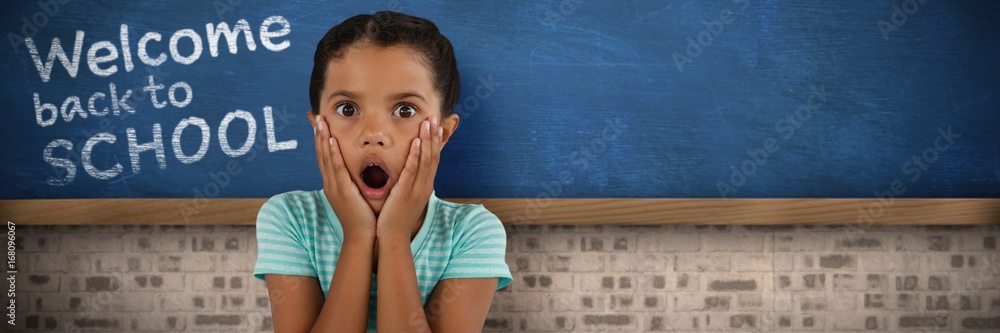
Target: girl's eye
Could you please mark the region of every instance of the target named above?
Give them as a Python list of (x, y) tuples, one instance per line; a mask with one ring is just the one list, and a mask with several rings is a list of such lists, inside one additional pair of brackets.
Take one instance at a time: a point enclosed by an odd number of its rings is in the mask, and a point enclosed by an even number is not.
[(408, 118), (416, 115), (417, 111), (413, 106), (406, 104), (400, 104), (395, 108), (393, 112), (393, 116), (404, 118)]
[(350, 103), (342, 103), (336, 106), (336, 112), (342, 116), (347, 117), (352, 117), (356, 115), (358, 111), (356, 106)]

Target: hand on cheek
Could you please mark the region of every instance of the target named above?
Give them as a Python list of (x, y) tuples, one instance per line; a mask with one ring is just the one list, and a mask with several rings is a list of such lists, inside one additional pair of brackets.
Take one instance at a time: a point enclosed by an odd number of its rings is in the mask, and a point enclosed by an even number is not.
[(418, 136), (410, 144), (409, 152), (398, 182), (391, 190), (377, 222), (377, 237), (410, 241), (411, 235), (419, 224), (430, 195), (433, 190), (434, 181), (442, 147), (443, 129), (439, 124), (439, 120), (436, 116), (421, 122), (418, 132)]
[(367, 203), (362, 196), (360, 191), (351, 178), (337, 140), (332, 137), (329, 127), (325, 117), (317, 115), (315, 119), (315, 140), (317, 160), (323, 181), (323, 190), (344, 230), (346, 239), (375, 240), (375, 216)]

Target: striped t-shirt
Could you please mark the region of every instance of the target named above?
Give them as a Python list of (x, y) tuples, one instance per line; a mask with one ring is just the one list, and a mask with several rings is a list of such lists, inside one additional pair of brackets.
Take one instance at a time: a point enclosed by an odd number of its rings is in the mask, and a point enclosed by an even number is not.
[[(428, 201), (427, 213), (422, 225), (411, 244), (415, 270), (422, 303), (425, 304), (438, 281), (451, 278), (471, 278), (498, 277), (498, 290), (512, 282), (512, 275), (505, 261), (506, 235), (504, 227), (497, 217), (481, 205), (459, 204), (441, 200), (432, 193)], [(344, 237), (343, 229), (322, 190), (285, 192), (271, 197), (259, 211), (256, 224), (258, 254), (253, 276), (263, 281), (265, 274), (300, 275), (318, 278), (325, 299), (328, 293)], [(377, 279), (373, 274), (369, 304), (368, 332), (375, 331)]]

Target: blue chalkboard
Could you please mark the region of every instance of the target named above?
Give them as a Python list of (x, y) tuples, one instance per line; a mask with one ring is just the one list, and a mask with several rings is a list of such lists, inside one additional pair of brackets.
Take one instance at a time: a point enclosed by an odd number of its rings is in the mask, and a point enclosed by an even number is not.
[[(321, 187), (308, 121), (308, 81), (315, 43), (333, 25), (355, 14), (394, 9), (433, 20), (454, 45), (462, 78), (461, 127), (445, 151), (435, 186), (441, 197), (610, 197), (614, 198), (689, 197), (705, 198), (838, 197), (870, 198), (894, 189), (900, 197), (997, 197), (1000, 193), (1000, 120), (1000, 2), (990, 1), (583, 1), (424, 1), (272, 2), (241, 0), (147, 2), (42, 0), (4, 3), (0, 23), (6, 43), (0, 46), (0, 99), (4, 108), (0, 120), (0, 199), (89, 198), (226, 198), (265, 197), (294, 189), (315, 189)], [(66, 55), (72, 71), (52, 52), (55, 38)], [(218, 34), (223, 24), (236, 38)], [(202, 148), (202, 127), (211, 138)], [(218, 130), (227, 123), (223, 144)], [(130, 145), (139, 157), (133, 165)]]

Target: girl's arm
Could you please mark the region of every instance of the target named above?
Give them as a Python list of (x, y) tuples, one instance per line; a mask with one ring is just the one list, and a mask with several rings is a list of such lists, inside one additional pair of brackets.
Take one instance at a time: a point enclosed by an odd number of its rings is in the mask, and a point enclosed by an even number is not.
[[(407, 160), (398, 182), (391, 192), (377, 223), (377, 236), (379, 244), (377, 279), (378, 283), (377, 322), (378, 330), (388, 332), (430, 332), (433, 328), (435, 332), (481, 332), (497, 283), (497, 278), (477, 279), (447, 279), (439, 282), (428, 303), (429, 312), (425, 314), (420, 295), (410, 245), (412, 232), (425, 214), (434, 214), (426, 211), (427, 203), (432, 190), (441, 150), (444, 144), (443, 129), (439, 124), (438, 116), (422, 122), (417, 139), (413, 140)], [(453, 131), (458, 122), (452, 122), (449, 132)]]
[(426, 313), (422, 304), (416, 278), (409, 238), (390, 239), (386, 237), (379, 238), (378, 282), (379, 286), (377, 308), (378, 331), (392, 332), (478, 332), (482, 330), (497, 284), (498, 278), (474, 278), (446, 279), (439, 282), (428, 300)]
[(275, 283), (267, 282), (272, 301), (272, 318), (276, 332), (303, 332), (309, 330), (313, 332), (366, 332), (371, 284), (372, 261), (375, 242), (375, 216), (350, 178), (337, 142), (332, 136), (325, 118), (309, 112), (309, 119), (314, 128), (314, 138), (318, 164), (324, 184), (324, 192), (344, 230), (344, 239), (326, 300), (324, 301), (317, 279), (304, 277), (275, 279)]

